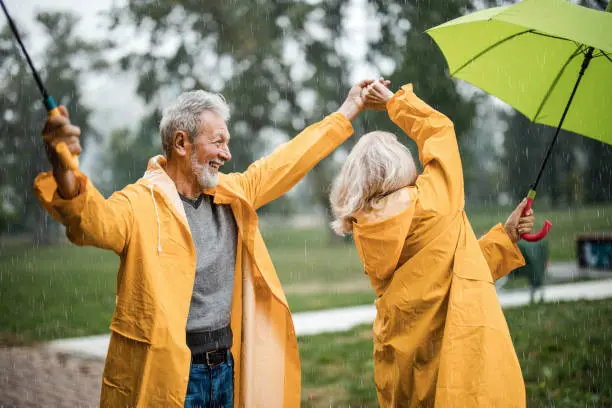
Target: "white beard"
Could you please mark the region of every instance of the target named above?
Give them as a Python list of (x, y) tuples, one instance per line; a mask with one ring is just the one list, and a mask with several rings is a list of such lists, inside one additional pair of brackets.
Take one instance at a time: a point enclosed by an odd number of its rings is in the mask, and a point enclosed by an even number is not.
[(196, 175), (199, 184), (202, 189), (207, 189), (216, 187), (218, 183), (218, 172), (214, 173), (210, 172), (209, 166), (200, 164), (197, 160), (194, 153), (191, 157), (191, 165), (193, 174)]

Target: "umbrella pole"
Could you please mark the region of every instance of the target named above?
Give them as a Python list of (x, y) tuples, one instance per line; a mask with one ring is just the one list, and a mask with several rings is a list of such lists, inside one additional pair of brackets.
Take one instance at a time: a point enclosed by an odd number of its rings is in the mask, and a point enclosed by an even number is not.
[[(536, 195), (536, 190), (546, 165), (551, 155), (554, 146), (558, 138), (563, 123), (571, 105), (573, 99), (583, 76), (593, 56), (594, 49), (593, 47), (589, 47), (584, 58), (577, 80), (567, 103), (552, 141), (548, 147), (546, 154), (534, 183), (532, 184), (527, 196), (527, 204), (523, 212), (523, 216), (531, 207)], [(537, 234), (526, 234), (522, 235), (522, 238), (530, 242), (538, 241), (544, 238), (547, 234), (552, 226), (552, 225), (547, 219), (542, 229)], [(611, 9), (612, 0), (609, 1), (608, 8)]]
[(578, 77), (564, 111), (561, 118), (553, 139), (549, 146), (544, 160), (541, 166), (536, 180), (531, 187), (531, 190), (536, 191), (538, 185), (544, 169), (551, 155), (552, 150), (558, 138), (561, 128), (569, 109), (578, 87), (585, 72), (592, 58), (594, 49), (593, 47), (589, 47), (583, 61)]

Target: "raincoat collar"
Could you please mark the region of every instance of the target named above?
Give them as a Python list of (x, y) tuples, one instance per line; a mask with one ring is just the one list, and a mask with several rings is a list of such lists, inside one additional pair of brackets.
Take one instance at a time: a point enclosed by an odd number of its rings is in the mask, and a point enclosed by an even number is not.
[[(151, 184), (160, 189), (170, 200), (180, 214), (186, 219), (185, 212), (176, 188), (174, 181), (166, 174), (167, 158), (162, 155), (158, 155), (149, 159), (146, 171), (140, 182), (147, 185)], [(219, 173), (219, 183), (217, 187), (202, 190), (202, 193), (213, 196), (215, 204), (229, 204), (237, 198), (242, 198), (239, 193), (234, 191), (227, 186), (227, 174)]]

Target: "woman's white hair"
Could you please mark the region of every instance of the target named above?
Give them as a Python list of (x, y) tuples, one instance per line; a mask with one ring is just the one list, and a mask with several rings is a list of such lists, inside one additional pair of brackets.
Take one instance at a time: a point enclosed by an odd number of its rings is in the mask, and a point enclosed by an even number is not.
[(380, 199), (401, 188), (414, 184), (417, 176), (414, 160), (408, 148), (399, 142), (394, 134), (388, 132), (374, 131), (362, 136), (348, 156), (340, 172), (333, 182), (330, 197), (331, 206), (335, 219), (331, 224), (334, 231), (340, 235), (353, 232), (354, 215), (358, 212), (376, 209)]
[(203, 111), (209, 110), (218, 114), (226, 121), (230, 118), (230, 110), (228, 105), (222, 95), (201, 90), (182, 93), (173, 104), (164, 109), (160, 125), (160, 133), (163, 150), (166, 156), (170, 157), (172, 149), (171, 147), (173, 138), (175, 132), (180, 130), (186, 132), (192, 143), (197, 134), (201, 115)]

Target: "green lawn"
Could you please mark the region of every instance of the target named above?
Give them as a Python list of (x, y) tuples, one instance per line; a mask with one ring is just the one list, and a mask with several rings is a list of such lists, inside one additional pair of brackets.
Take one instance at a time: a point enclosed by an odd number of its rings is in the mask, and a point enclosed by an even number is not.
[[(535, 305), (505, 311), (526, 384), (529, 407), (612, 407), (612, 299), (599, 301), (587, 301), (553, 304)], [(303, 380), (302, 407), (334, 407), (338, 406), (377, 407), (373, 378), (371, 326), (362, 326), (348, 332), (304, 337), (299, 338)]]
[(72, 246), (58, 246), (36, 249), (3, 251), (0, 259), (0, 343), (17, 343), (102, 333), (107, 332), (115, 302), (115, 283), (118, 258), (112, 253), (93, 248), (79, 248)]
[[(0, 254), (0, 343), (27, 342), (102, 333), (107, 332), (114, 305), (115, 282), (118, 259), (113, 253), (92, 248), (80, 248), (69, 245), (41, 248), (3, 247)], [(280, 278), (286, 290), (290, 306), (293, 312), (372, 303), (373, 296), (353, 244), (329, 243), (329, 233), (325, 228), (299, 229), (263, 223), (262, 231)], [(612, 231), (612, 206), (568, 211), (538, 212), (538, 219), (549, 218), (554, 224), (550, 240), (552, 261), (574, 260), (575, 235), (584, 231)], [(495, 223), (505, 220), (511, 209), (477, 211), (471, 218), (475, 230), (482, 232)]]

